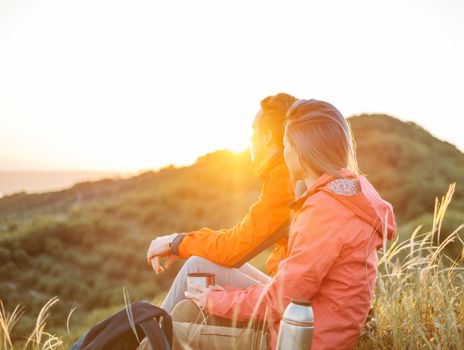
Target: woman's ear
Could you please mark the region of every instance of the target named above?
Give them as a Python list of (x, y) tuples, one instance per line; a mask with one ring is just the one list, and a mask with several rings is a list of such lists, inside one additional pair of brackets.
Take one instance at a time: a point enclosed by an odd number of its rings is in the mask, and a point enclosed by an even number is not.
[(297, 198), (304, 194), (307, 188), (305, 183), (304, 180), (296, 180), (294, 188), (295, 198)]

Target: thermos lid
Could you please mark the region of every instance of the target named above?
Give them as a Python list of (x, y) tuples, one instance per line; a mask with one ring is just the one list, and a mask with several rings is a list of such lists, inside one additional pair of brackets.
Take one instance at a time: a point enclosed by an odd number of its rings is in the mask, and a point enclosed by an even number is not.
[(284, 312), (282, 318), (288, 323), (289, 323), (301, 326), (313, 326), (314, 322), (314, 317), (313, 312), (310, 301), (306, 299), (295, 299), (297, 298), (291, 300), (291, 303), (289, 303)]
[(290, 301), (294, 304), (295, 304), (303, 306), (311, 306), (312, 304), (310, 300), (306, 299), (300, 299), (302, 298), (298, 299), (295, 298)]

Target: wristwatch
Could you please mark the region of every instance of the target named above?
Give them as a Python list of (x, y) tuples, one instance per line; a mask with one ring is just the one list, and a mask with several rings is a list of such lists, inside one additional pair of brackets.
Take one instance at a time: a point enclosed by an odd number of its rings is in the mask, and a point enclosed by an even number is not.
[(176, 236), (168, 243), (170, 248), (172, 248), (172, 244), (179, 234), (177, 233), (176, 232)]
[(187, 234), (184, 232), (180, 233), (178, 233), (174, 239), (169, 243), (170, 249), (171, 247), (171, 252), (172, 254), (177, 256), (178, 255), (178, 251), (179, 245), (180, 243)]

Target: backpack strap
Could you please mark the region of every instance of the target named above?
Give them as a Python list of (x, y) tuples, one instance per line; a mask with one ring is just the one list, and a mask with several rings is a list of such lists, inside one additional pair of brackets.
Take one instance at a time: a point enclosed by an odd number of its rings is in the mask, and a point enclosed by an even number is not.
[[(83, 336), (84, 338), (79, 346), (79, 350), (114, 350), (118, 349), (123, 350), (130, 348), (136, 347), (138, 343), (129, 323), (128, 313), (126, 307), (111, 316), (95, 325)], [(163, 309), (144, 300), (133, 303), (129, 306), (131, 310), (136, 332), (139, 336), (146, 335), (151, 343), (153, 350), (171, 350), (172, 342), (172, 320), (169, 314)], [(157, 320), (161, 320), (162, 329), (157, 321)]]
[(165, 335), (170, 346), (172, 346), (173, 332), (173, 324), (172, 319), (169, 313), (165, 312), (165, 315), (162, 316), (162, 329)]
[(167, 338), (164, 333), (161, 329), (157, 321), (152, 318), (147, 320), (146, 320), (139, 323), (140, 328), (141, 328), (147, 337), (151, 345), (153, 350), (171, 350), (171, 342)]
[(274, 230), (272, 234), (268, 236), (265, 240), (261, 242), (256, 246), (246, 255), (239, 261), (232, 266), (230, 266), (234, 268), (238, 268), (268, 248), (281, 239), (287, 236), (289, 231), (291, 221), (288, 219), (281, 224), (278, 228)]
[(139, 323), (141, 329), (142, 329), (152, 345), (153, 350), (171, 350), (173, 333), (172, 328), (172, 319), (170, 315), (164, 309), (158, 308), (156, 318), (159, 322), (161, 319), (161, 329), (158, 322), (154, 318), (150, 318), (146, 320)]

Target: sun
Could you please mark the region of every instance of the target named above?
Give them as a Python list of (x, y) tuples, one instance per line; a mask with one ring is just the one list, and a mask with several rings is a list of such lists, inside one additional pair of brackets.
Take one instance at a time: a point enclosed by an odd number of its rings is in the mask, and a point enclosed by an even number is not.
[(241, 143), (237, 143), (237, 144), (229, 146), (226, 149), (236, 154), (239, 154), (245, 151), (249, 150), (249, 145), (248, 145)]

